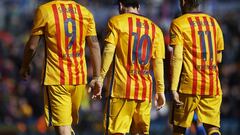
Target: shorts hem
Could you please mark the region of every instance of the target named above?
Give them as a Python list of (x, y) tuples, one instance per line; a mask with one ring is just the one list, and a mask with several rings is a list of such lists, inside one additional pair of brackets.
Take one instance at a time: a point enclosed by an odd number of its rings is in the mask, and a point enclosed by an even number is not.
[(220, 124), (217, 124), (204, 121), (199, 121), (202, 122), (204, 124), (206, 124), (214, 126), (220, 128), (221, 127)]

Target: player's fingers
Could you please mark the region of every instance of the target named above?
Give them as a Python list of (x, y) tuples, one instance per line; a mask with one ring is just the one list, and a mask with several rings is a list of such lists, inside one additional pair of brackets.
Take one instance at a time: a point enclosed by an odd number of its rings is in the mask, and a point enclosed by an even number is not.
[(159, 106), (156, 106), (156, 111), (158, 111), (163, 108), (163, 105)]
[(87, 86), (87, 89), (88, 93), (91, 93), (92, 89), (90, 86)]
[(156, 107), (158, 107), (158, 103), (156, 97), (154, 103)]
[(165, 104), (165, 102), (160, 100), (161, 101), (155, 100), (155, 104), (156, 110), (157, 111), (163, 108)]
[(94, 95), (93, 94), (92, 99), (94, 100), (98, 99), (96, 100), (101, 100), (102, 98), (102, 96), (100, 95)]
[(177, 100), (176, 102), (175, 100), (175, 105), (180, 106), (182, 106), (184, 103), (179, 100)]
[(99, 94), (97, 97), (98, 100), (101, 100), (102, 98), (101, 94), (100, 96)]

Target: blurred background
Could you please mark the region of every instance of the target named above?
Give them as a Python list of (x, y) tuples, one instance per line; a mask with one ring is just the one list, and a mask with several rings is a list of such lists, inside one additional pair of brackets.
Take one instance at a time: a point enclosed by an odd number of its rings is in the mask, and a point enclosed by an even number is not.
[[(18, 73), (22, 59), (24, 46), (29, 37), (35, 9), (41, 4), (47, 2), (47, 0), (0, 0), (0, 106), (0, 135), (54, 135), (53, 129), (47, 129), (44, 121), (43, 112), (43, 90), (40, 83), (41, 77), (42, 64), (44, 53), (44, 44), (41, 42), (33, 61), (32, 65), (31, 78), (29, 81), (21, 81)], [(218, 21), (223, 31), (225, 40), (225, 48), (223, 58), (223, 63), (219, 66), (223, 92), (223, 101), (221, 111), (221, 130), (223, 135), (239, 135), (240, 129), (240, 42), (240, 0), (206, 0), (203, 4), (203, 11), (215, 17)], [(163, 30), (166, 46), (168, 45), (169, 41), (168, 31), (171, 20), (180, 15), (180, 10), (178, 4), (178, 0), (141, 0), (141, 13), (150, 18)], [(103, 118), (103, 108), (104, 102), (97, 101), (90, 101), (87, 94), (86, 95), (80, 113), (80, 122), (77, 131), (79, 135), (98, 135), (103, 134), (102, 120)], [(117, 7), (112, 0), (78, 0), (78, 2), (87, 7), (94, 15), (96, 23), (99, 41), (103, 48), (103, 39), (106, 33), (106, 24), (109, 18), (118, 13)], [(151, 114), (151, 126), (150, 135), (166, 135), (171, 134), (171, 126), (168, 122), (168, 117), (170, 113), (170, 105), (165, 105), (167, 106), (157, 113), (153, 107)], [(165, 66), (166, 86), (166, 91), (167, 97), (169, 97), (168, 71), (169, 67)], [(196, 119), (192, 126), (187, 133), (193, 135), (199, 133), (195, 126), (197, 122)], [(92, 74), (92, 69), (89, 57), (89, 53), (86, 53), (87, 57), (89, 73), (88, 74), (90, 81)], [(169, 59), (167, 53), (166, 65)]]

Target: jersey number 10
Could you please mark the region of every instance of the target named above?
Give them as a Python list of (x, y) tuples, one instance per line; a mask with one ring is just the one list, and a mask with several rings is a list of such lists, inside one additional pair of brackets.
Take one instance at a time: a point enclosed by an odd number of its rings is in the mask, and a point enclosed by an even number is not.
[[(145, 65), (148, 64), (148, 63), (150, 59), (151, 43), (151, 37), (150, 39), (149, 35), (145, 34), (140, 37), (139, 38), (138, 33), (132, 32), (132, 36), (134, 36), (134, 40), (132, 54), (132, 64), (136, 64), (134, 63), (137, 62), (141, 65)], [(142, 49), (145, 47), (147, 49)], [(143, 56), (144, 54), (145, 56), (145, 57)]]

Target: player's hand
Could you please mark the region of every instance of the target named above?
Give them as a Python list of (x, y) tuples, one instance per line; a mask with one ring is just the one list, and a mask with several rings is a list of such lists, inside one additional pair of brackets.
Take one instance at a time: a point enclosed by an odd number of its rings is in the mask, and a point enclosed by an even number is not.
[(165, 98), (165, 94), (163, 93), (156, 93), (155, 96), (155, 103), (156, 109), (157, 111), (161, 109), (161, 107), (162, 109), (165, 104), (166, 99)]
[(177, 91), (172, 91), (173, 99), (174, 103), (176, 106), (180, 106), (183, 105), (183, 102), (179, 100), (179, 95)]
[(95, 85), (93, 89), (93, 92), (92, 99), (95, 99), (93, 100), (98, 99), (102, 99), (101, 93), (102, 91), (102, 82), (98, 81), (97, 81), (96, 80)]
[(91, 98), (95, 100), (96, 99), (100, 99), (103, 97), (101, 95), (103, 83), (103, 79), (102, 79), (98, 77), (94, 77), (88, 85), (87, 88), (88, 86), (87, 90), (88, 88), (88, 93), (91, 93), (93, 91), (92, 97)]
[(20, 71), (19, 72), (19, 73), (21, 77), (21, 79), (26, 80), (24, 81), (28, 80), (28, 79), (30, 75), (30, 67), (29, 66), (27, 67), (21, 67)]

